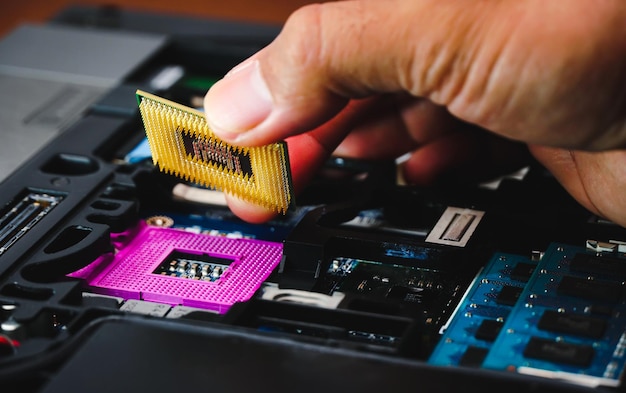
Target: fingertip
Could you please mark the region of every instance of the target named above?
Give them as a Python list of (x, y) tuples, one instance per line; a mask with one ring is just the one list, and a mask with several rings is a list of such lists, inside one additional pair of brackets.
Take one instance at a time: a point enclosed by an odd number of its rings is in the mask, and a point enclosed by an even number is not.
[(229, 194), (225, 194), (228, 205), (230, 209), (236, 216), (249, 223), (256, 224), (264, 223), (274, 218), (278, 214), (274, 211), (261, 206), (252, 204), (234, 196)]
[(450, 180), (455, 177), (457, 182), (475, 166), (476, 150), (475, 140), (468, 130), (465, 132), (455, 132), (451, 133), (420, 147), (413, 152), (407, 161), (403, 163), (402, 169), (404, 178), (408, 183), (427, 186)]
[[(351, 131), (354, 124), (358, 122), (362, 114), (366, 113), (376, 105), (376, 99), (367, 99), (352, 102), (338, 115), (323, 125), (310, 132), (292, 136), (286, 139), (289, 155), (291, 173), (294, 193), (298, 194), (306, 185), (328, 158), (347, 133)], [(262, 223), (270, 220), (276, 216), (276, 212), (257, 205), (252, 204), (232, 195), (226, 194), (227, 204), (235, 215), (250, 223)]]

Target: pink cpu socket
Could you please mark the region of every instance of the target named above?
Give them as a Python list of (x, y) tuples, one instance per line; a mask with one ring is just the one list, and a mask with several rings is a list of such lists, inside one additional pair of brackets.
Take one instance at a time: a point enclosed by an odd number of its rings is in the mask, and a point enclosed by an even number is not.
[(283, 245), (279, 243), (248, 239), (239, 239), (186, 232), (182, 230), (154, 227), (142, 225), (135, 231), (112, 236), (112, 241), (117, 249), (117, 253), (104, 255), (81, 270), (74, 272), (69, 276), (83, 279), (93, 292), (120, 297), (201, 308), (224, 313), (235, 303), (248, 300), (281, 261)]

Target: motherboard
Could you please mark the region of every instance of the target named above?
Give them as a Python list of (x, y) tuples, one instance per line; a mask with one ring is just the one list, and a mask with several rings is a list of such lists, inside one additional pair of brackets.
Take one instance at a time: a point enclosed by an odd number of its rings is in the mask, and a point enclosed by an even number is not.
[[(72, 123), (0, 183), (0, 385), (5, 392), (109, 391), (137, 386), (163, 388), (237, 390), (258, 382), (258, 388), (290, 391), (320, 384), (319, 371), (332, 376), (329, 391), (376, 391), (418, 382), (434, 391), (450, 391), (471, 384), (484, 389), (495, 386), (517, 392), (548, 391), (579, 392), (622, 391), (626, 356), (626, 229), (586, 211), (569, 196), (547, 170), (530, 159), (520, 171), (485, 182), (459, 182), (431, 187), (411, 186), (398, 180), (398, 161), (331, 157), (306, 188), (296, 195), (291, 192), (287, 144), (281, 142), (267, 151), (238, 150), (192, 130), (166, 129), (182, 148), (171, 155), (163, 138), (151, 142), (134, 94), (138, 89), (144, 117), (201, 118), (203, 93), (226, 71), (273, 38), (278, 30), (259, 27), (237, 38), (250, 46), (213, 32), (211, 22), (197, 21), (185, 25), (211, 38), (211, 45), (176, 34), (158, 45)], [(229, 211), (221, 190), (236, 184), (238, 193), (282, 213), (263, 225), (246, 223)], [(79, 35), (94, 9), (75, 8), (59, 15), (56, 22)], [(135, 28), (156, 17), (131, 13), (114, 34), (136, 34)], [(186, 167), (163, 168), (181, 157), (204, 168), (208, 181), (185, 175)], [(240, 363), (248, 365), (251, 378), (232, 378), (229, 385), (221, 385), (219, 374), (234, 376)], [(178, 363), (150, 364), (161, 355), (175, 357)]]

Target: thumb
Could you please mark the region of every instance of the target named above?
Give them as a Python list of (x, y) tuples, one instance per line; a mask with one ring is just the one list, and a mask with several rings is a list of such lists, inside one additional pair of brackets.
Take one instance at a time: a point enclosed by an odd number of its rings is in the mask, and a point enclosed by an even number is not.
[(428, 97), (436, 102), (442, 100), (445, 81), (464, 80), (462, 75), (452, 76), (457, 70), (454, 61), (469, 58), (462, 50), (470, 51), (475, 48), (463, 44), (469, 30), (478, 26), (477, 21), (491, 14), (488, 10), (501, 2), (415, 1), (375, 1), (359, 0), (312, 5), (300, 9), (290, 17), (281, 33), (273, 43), (235, 68), (212, 87), (205, 97), (205, 110), (210, 127), (224, 140), (240, 145), (256, 145), (265, 144), (313, 129), (330, 119), (345, 107), (350, 99), (363, 97), (377, 93), (408, 91), (414, 95)]

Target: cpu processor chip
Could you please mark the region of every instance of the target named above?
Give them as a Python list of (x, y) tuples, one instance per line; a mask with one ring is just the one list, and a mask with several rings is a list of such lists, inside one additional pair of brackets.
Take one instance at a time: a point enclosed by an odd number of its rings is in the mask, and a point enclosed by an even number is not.
[(230, 145), (217, 137), (210, 129), (202, 112), (138, 90), (137, 98), (154, 163), (164, 172), (204, 186), (221, 190), (246, 201), (284, 214), (293, 202), (293, 194), (286, 142), (280, 142), (258, 147), (242, 147)]

